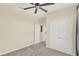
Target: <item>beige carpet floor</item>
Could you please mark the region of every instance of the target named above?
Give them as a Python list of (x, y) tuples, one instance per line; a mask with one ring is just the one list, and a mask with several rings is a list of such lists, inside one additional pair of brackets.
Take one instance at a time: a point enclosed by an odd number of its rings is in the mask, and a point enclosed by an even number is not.
[(2, 55), (3, 56), (69, 56), (69, 55), (59, 51), (51, 49), (49, 49), (45, 47), (45, 43), (41, 42), (43, 43), (41, 43), (27, 47), (21, 49), (13, 52)]

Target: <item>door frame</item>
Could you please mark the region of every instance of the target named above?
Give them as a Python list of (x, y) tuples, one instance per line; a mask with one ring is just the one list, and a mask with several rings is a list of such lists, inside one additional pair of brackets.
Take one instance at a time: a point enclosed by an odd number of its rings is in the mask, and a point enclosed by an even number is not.
[(78, 12), (79, 4), (76, 8), (76, 56), (78, 56), (78, 47), (77, 42), (78, 44), (77, 40), (78, 42), (77, 38), (78, 30)]

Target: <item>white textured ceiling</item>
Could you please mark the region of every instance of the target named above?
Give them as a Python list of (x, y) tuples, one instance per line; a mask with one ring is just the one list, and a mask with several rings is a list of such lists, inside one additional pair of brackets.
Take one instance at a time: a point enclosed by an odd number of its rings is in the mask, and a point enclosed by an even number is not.
[(34, 5), (32, 5), (28, 3), (15, 3), (13, 4), (13, 3), (9, 5), (11, 5), (24, 11), (24, 12), (37, 17), (43, 17), (47, 15), (47, 13), (53, 12), (60, 9), (71, 6), (75, 5), (75, 3), (55, 3), (55, 5), (54, 5), (43, 6), (41, 7), (45, 9), (49, 11), (46, 13), (43, 11), (39, 9), (38, 10), (37, 14), (34, 14), (35, 8), (30, 9), (26, 10), (21, 9), (24, 8), (25, 8), (33, 6)]

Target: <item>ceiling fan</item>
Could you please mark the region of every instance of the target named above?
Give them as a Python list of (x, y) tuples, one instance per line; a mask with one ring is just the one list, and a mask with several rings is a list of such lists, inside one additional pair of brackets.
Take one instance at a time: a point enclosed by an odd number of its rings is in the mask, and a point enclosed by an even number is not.
[(33, 5), (32, 7), (24, 8), (23, 9), (25, 10), (33, 8), (35, 8), (35, 12), (33, 13), (37, 14), (38, 8), (45, 12), (49, 12), (47, 10), (41, 7), (42, 6), (54, 5), (56, 3), (46, 3), (42, 4), (38, 3), (29, 3)]

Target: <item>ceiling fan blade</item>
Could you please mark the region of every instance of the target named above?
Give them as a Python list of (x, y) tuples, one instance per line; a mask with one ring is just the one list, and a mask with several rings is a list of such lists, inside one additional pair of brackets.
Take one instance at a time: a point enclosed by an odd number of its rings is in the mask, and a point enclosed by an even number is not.
[(42, 7), (38, 7), (45, 12), (49, 12), (48, 11), (42, 8)]
[(35, 5), (34, 3), (30, 3), (30, 4)]
[(35, 12), (36, 15), (37, 11), (38, 7), (36, 5)]
[(39, 5), (40, 6), (45, 6), (50, 5), (54, 5), (56, 3), (47, 3)]
[(24, 10), (34, 8), (36, 6), (31, 6), (33, 7), (24, 8)]

